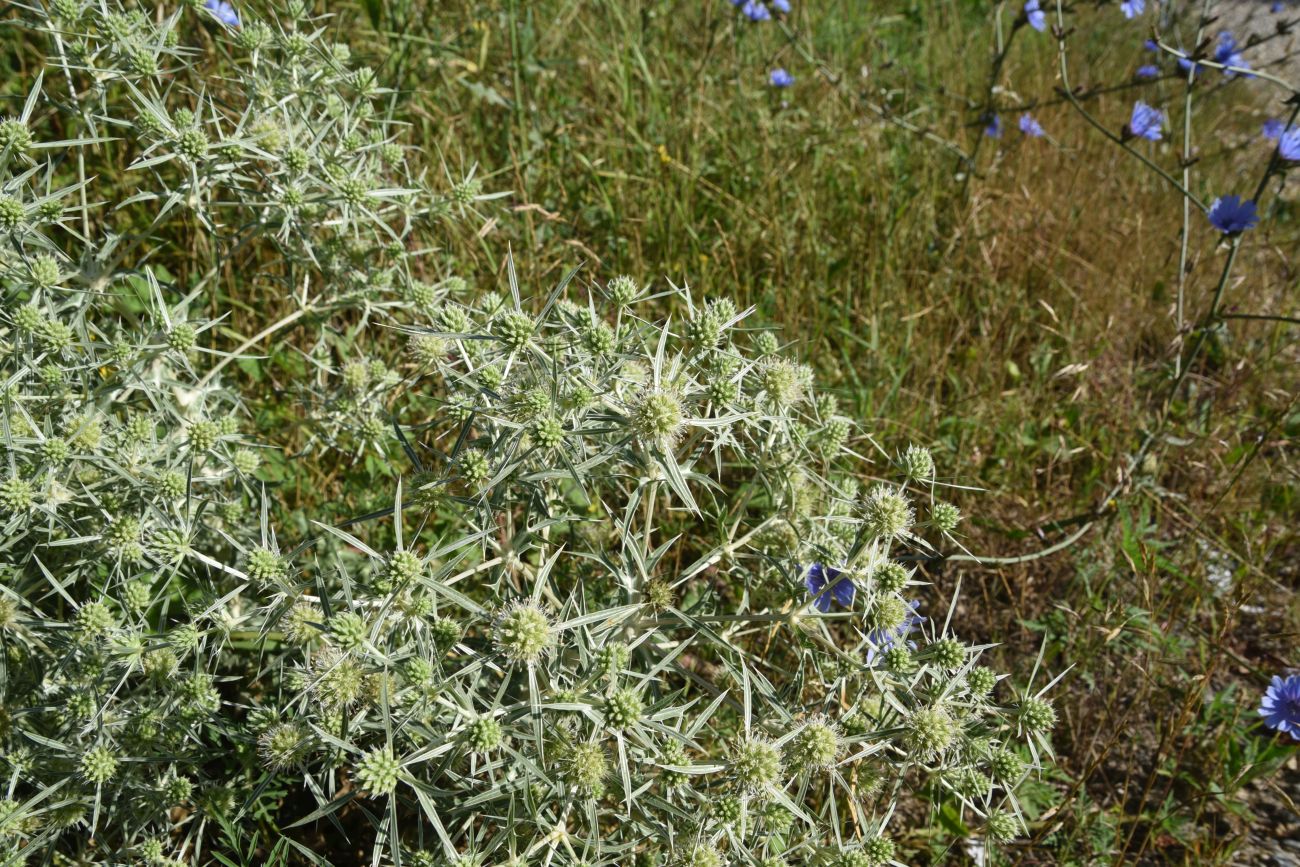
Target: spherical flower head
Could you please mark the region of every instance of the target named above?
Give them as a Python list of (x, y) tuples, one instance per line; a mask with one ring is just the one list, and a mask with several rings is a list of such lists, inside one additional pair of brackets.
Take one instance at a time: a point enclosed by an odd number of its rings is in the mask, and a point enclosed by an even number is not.
[(813, 563), (805, 578), (805, 585), (812, 598), (813, 605), (823, 613), (829, 613), (833, 602), (844, 608), (851, 608), (856, 592), (855, 583), (839, 570), (819, 563)]
[(1264, 724), (1277, 732), (1290, 735), (1293, 740), (1300, 741), (1300, 675), (1292, 675), (1285, 678), (1274, 675), (1259, 707), (1259, 715), (1264, 718)]
[(913, 674), (917, 670), (918, 666), (914, 656), (908, 646), (899, 644), (887, 648), (882, 655), (884, 667), (895, 674), (904, 677)]
[(493, 640), (498, 652), (511, 661), (531, 666), (541, 660), (555, 644), (556, 636), (549, 617), (539, 605), (530, 601), (517, 601), (506, 607), (496, 618), (493, 633)]
[(725, 321), (713, 305), (708, 305), (698, 309), (688, 324), (687, 333), (688, 339), (699, 349), (714, 349), (721, 339), (723, 326)]
[(722, 867), (723, 861), (721, 854), (713, 846), (706, 844), (698, 844), (691, 849), (683, 860), (683, 867)]
[(1014, 841), (1020, 833), (1020, 821), (1014, 813), (1000, 810), (995, 810), (990, 812), (987, 818), (984, 830), (987, 837), (995, 843), (1004, 844)]
[(710, 804), (711, 816), (720, 827), (728, 827), (736, 824), (741, 818), (744, 807), (742, 799), (735, 795), (723, 795)]
[(1130, 136), (1146, 139), (1152, 141), (1159, 141), (1163, 138), (1162, 129), (1165, 119), (1164, 113), (1160, 110), (1152, 107), (1141, 100), (1137, 100), (1133, 106), (1130, 119), (1126, 129)]
[(201, 420), (190, 425), (188, 431), (188, 441), (192, 449), (197, 453), (204, 453), (210, 451), (220, 438), (220, 430), (214, 422), (206, 420)]
[(995, 779), (1004, 782), (1013, 782), (1019, 779), (1025, 768), (1025, 763), (1019, 756), (1007, 749), (1003, 749), (994, 754), (990, 759), (989, 767)]
[(1225, 234), (1231, 235), (1240, 233), (1257, 225), (1259, 221), (1256, 202), (1252, 200), (1242, 200), (1239, 196), (1231, 195), (1214, 199), (1207, 215), (1210, 222), (1214, 227)]
[(609, 281), (606, 287), (606, 292), (614, 305), (621, 308), (629, 305), (636, 299), (640, 291), (638, 284), (633, 278), (627, 275), (620, 275)]
[(931, 511), (931, 522), (935, 529), (943, 533), (950, 533), (954, 531), (962, 519), (961, 511), (958, 507), (950, 503), (940, 501), (934, 504)]
[(780, 785), (783, 769), (782, 757), (777, 747), (765, 738), (750, 736), (734, 747), (731, 756), (729, 769), (737, 786), (744, 791), (753, 794), (766, 792)]
[(605, 720), (608, 726), (613, 729), (626, 729), (639, 722), (644, 711), (644, 703), (636, 692), (629, 688), (623, 688), (616, 691), (607, 698), (605, 705)]
[(1045, 11), (1041, 8), (1041, 4), (1040, 0), (1026, 0), (1023, 8), (1025, 17), (1028, 24), (1037, 31), (1044, 32), (1047, 27), (1047, 17)]
[(753, 346), (755, 353), (761, 357), (765, 357), (775, 355), (780, 349), (780, 344), (779, 339), (773, 331), (760, 331), (753, 338)]
[(11, 514), (26, 512), (33, 506), (35, 498), (35, 491), (31, 483), (14, 475), (0, 484), (0, 511)]
[(561, 421), (553, 415), (546, 415), (534, 421), (529, 430), (533, 440), (540, 449), (549, 451), (557, 448), (564, 442), (565, 430)]
[(912, 573), (900, 563), (890, 560), (878, 566), (871, 574), (871, 581), (880, 592), (887, 594), (894, 594), (899, 592), (907, 585)]
[(183, 776), (173, 776), (164, 781), (162, 793), (167, 803), (171, 805), (179, 805), (187, 803), (193, 794), (194, 783), (188, 778)]
[(891, 594), (879, 597), (867, 611), (864, 617), (864, 621), (867, 627), (874, 632), (892, 633), (900, 629), (906, 622), (910, 613), (909, 605), (899, 596)]
[(8, 195), (0, 195), (0, 230), (13, 231), (21, 227), (25, 221), (26, 212), (22, 202)]
[(520, 311), (512, 311), (503, 313), (494, 319), (492, 325), (493, 333), (511, 350), (520, 350), (526, 346), (536, 330), (536, 323), (531, 317)]
[(1028, 698), (1020, 705), (1020, 722), (1024, 729), (1031, 733), (1044, 733), (1049, 732), (1054, 728), (1057, 721), (1057, 714), (1051, 703), (1046, 700), (1038, 698)]
[(32, 137), (25, 123), (19, 119), (9, 118), (0, 122), (0, 152), (6, 151), (12, 154), (24, 154), (32, 145)]
[(834, 725), (825, 717), (815, 717), (804, 725), (788, 744), (786, 752), (788, 765), (797, 772), (820, 771), (832, 767), (837, 760), (841, 749), (840, 736)]
[(478, 448), (466, 448), (459, 456), (458, 464), (461, 476), (470, 487), (477, 489), (489, 478), (491, 470), (489, 460), (484, 451)]
[(984, 697), (990, 694), (997, 684), (997, 674), (991, 669), (984, 666), (977, 666), (969, 671), (966, 677), (966, 684), (972, 696), (979, 697)]
[(926, 654), (933, 663), (940, 668), (950, 670), (955, 670), (964, 664), (966, 656), (966, 649), (962, 644), (954, 639), (948, 638), (935, 641), (926, 648)]
[(385, 566), (386, 576), (392, 586), (401, 586), (410, 584), (416, 581), (424, 571), (424, 562), (421, 557), (414, 552), (407, 550), (393, 552)]
[(36, 286), (42, 288), (50, 288), (57, 284), (61, 277), (61, 270), (58, 260), (48, 254), (41, 254), (33, 258), (29, 266), (29, 275), (32, 283)]
[(612, 327), (603, 321), (593, 320), (583, 330), (582, 336), (584, 345), (591, 353), (598, 355), (606, 355), (613, 351), (617, 344), (617, 338)]
[(83, 605), (77, 613), (77, 628), (83, 635), (93, 638), (100, 637), (106, 634), (117, 626), (116, 618), (111, 609), (107, 604), (101, 601), (92, 601)]
[(287, 576), (287, 569), (282, 559), (276, 552), (265, 546), (258, 546), (249, 552), (246, 573), (251, 580), (265, 586), (280, 583)]
[(87, 751), (82, 757), (80, 763), (80, 773), (89, 782), (95, 785), (101, 785), (110, 781), (116, 776), (119, 763), (113, 751), (104, 745), (99, 745)]
[(952, 743), (958, 731), (957, 725), (946, 709), (939, 704), (915, 710), (904, 723), (904, 743), (909, 750), (923, 760), (931, 758), (945, 751)]
[(633, 402), (629, 412), (630, 427), (640, 441), (647, 446), (670, 450), (677, 442), (685, 426), (685, 414), (681, 401), (675, 393), (665, 390), (651, 390), (643, 393)]
[(598, 798), (604, 789), (605, 781), (609, 774), (608, 760), (603, 746), (595, 742), (582, 742), (572, 746), (564, 757), (563, 768), (565, 779), (585, 795)]
[(307, 744), (307, 734), (302, 726), (295, 722), (279, 722), (268, 727), (258, 738), (258, 746), (259, 752), (266, 766), (275, 771), (294, 765), (301, 756)]
[(912, 481), (932, 481), (935, 476), (935, 466), (931, 452), (927, 448), (916, 445), (909, 445), (901, 457), (899, 462), (906, 478)]
[(807, 378), (799, 365), (787, 359), (775, 359), (763, 365), (760, 374), (761, 384), (769, 402), (780, 408), (792, 407), (801, 401), (806, 395)]
[(627, 667), (629, 663), (631, 654), (629, 646), (622, 642), (613, 642), (601, 648), (597, 654), (596, 664), (601, 673), (611, 678)]
[(462, 630), (460, 624), (448, 617), (437, 617), (429, 625), (430, 636), (437, 648), (444, 652), (451, 649), (462, 638)]
[(286, 614), (282, 626), (286, 638), (294, 645), (303, 646), (315, 641), (321, 634), (321, 625), (324, 621), (324, 615), (321, 609), (309, 601), (299, 601), (292, 606)]
[(1030, 137), (1036, 138), (1040, 138), (1046, 135), (1045, 131), (1041, 124), (1029, 113), (1023, 113), (1018, 120), (1018, 127), (1022, 133)]
[(352, 652), (358, 651), (364, 646), (367, 639), (369, 630), (365, 618), (355, 612), (341, 612), (332, 617), (329, 623), (330, 633), (336, 646), (345, 651)]
[(498, 721), (490, 717), (480, 717), (467, 726), (465, 735), (466, 743), (473, 752), (486, 753), (500, 746), (503, 739), (503, 729)]
[(360, 788), (371, 797), (390, 794), (395, 790), (399, 780), (400, 766), (389, 747), (380, 747), (367, 752), (357, 764), (355, 770), (355, 778)]
[(878, 485), (870, 491), (862, 503), (861, 514), (864, 529), (874, 538), (890, 539), (907, 534), (915, 520), (915, 514), (908, 500), (901, 491), (897, 491), (885, 485)]

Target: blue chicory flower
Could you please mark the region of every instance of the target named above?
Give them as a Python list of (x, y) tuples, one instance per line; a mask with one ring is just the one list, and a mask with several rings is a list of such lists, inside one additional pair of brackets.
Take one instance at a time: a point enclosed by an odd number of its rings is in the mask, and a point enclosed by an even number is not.
[(1040, 32), (1045, 31), (1047, 26), (1047, 19), (1046, 14), (1041, 8), (1040, 0), (1026, 0), (1023, 8), (1027, 21), (1031, 27)]
[(743, 14), (753, 22), (758, 22), (770, 20), (771, 14), (766, 5), (760, 0), (747, 0), (741, 10)]
[(1001, 138), (1003, 131), (1003, 125), (1000, 116), (996, 114), (987, 115), (985, 119), (987, 123), (983, 131), (984, 135), (990, 138)]
[(852, 603), (857, 589), (850, 578), (843, 576), (840, 570), (817, 563), (813, 563), (805, 577), (805, 585), (812, 596), (814, 606), (823, 613), (829, 613), (833, 601), (847, 609)]
[(1045, 131), (1039, 122), (1030, 113), (1024, 113), (1019, 118), (1018, 125), (1021, 132), (1028, 136), (1037, 138), (1045, 136)]
[(1134, 103), (1130, 120), (1128, 124), (1128, 130), (1131, 135), (1153, 141), (1158, 141), (1162, 139), (1162, 128), (1164, 121), (1164, 113), (1158, 109), (1151, 107), (1141, 100)]
[(1149, 52), (1156, 53), (1160, 50), (1158, 43), (1153, 39), (1148, 38), (1144, 42), (1144, 50)]
[[(912, 600), (909, 604), (910, 609), (902, 624), (893, 630), (885, 629), (875, 630), (867, 635), (868, 648), (866, 660), (868, 665), (872, 664), (879, 656), (893, 647), (900, 641), (905, 641), (916, 626), (927, 619), (916, 612), (920, 600)], [(906, 645), (912, 649), (916, 648), (915, 642), (908, 640)]]
[(1271, 118), (1264, 121), (1262, 128), (1262, 134), (1266, 139), (1275, 140), (1280, 139), (1285, 130), (1285, 126), (1281, 120)]
[(205, 8), (213, 13), (217, 19), (227, 26), (236, 27), (240, 26), (240, 19), (237, 12), (231, 3), (226, 0), (206, 0), (205, 4)]
[[(1230, 31), (1221, 31), (1218, 37), (1218, 43), (1215, 50), (1214, 57), (1215, 61), (1225, 66), (1235, 67), (1239, 69), (1249, 69), (1249, 63), (1240, 52), (1235, 38)], [(1231, 78), (1240, 73), (1233, 70), (1223, 69), (1225, 77)]]
[(1275, 14), (1283, 12), (1286, 7), (1283, 0), (1274, 0), (1270, 7), (1270, 11)]
[(769, 80), (771, 86), (778, 88), (785, 88), (789, 87), (794, 83), (795, 79), (793, 75), (783, 68), (778, 67), (770, 71)]
[(1265, 725), (1280, 733), (1289, 734), (1295, 740), (1300, 741), (1300, 674), (1286, 677), (1274, 676), (1263, 698), (1258, 712), (1264, 719)]
[(1225, 234), (1234, 234), (1242, 232), (1257, 225), (1259, 221), (1256, 202), (1252, 200), (1243, 200), (1234, 194), (1214, 199), (1207, 215), (1209, 220), (1214, 227)]
[(1145, 8), (1145, 0), (1123, 0), (1120, 4), (1120, 8), (1126, 19), (1132, 19), (1144, 12)]
[(1153, 79), (1158, 77), (1160, 73), (1159, 67), (1152, 64), (1146, 64), (1137, 68), (1135, 75), (1141, 79)]
[(789, 0), (772, 0), (771, 5), (776, 11), (782, 14), (789, 14), (791, 11), (791, 5)]
[(1278, 141), (1278, 153), (1285, 160), (1292, 162), (1300, 161), (1300, 127), (1291, 127), (1280, 134)]

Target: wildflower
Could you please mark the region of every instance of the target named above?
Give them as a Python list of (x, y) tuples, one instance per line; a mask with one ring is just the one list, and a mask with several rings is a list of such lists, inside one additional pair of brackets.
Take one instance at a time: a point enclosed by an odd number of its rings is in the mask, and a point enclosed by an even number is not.
[(989, 839), (995, 842), (1004, 844), (1013, 841), (1020, 832), (1020, 822), (1014, 814), (999, 810), (989, 812), (985, 827), (985, 832)]
[(983, 132), (986, 137), (993, 138), (1001, 138), (1003, 130), (1002, 122), (1000, 116), (996, 114), (986, 115), (986, 125)]
[(226, 0), (206, 0), (205, 4), (205, 8), (213, 13), (216, 18), (224, 24), (230, 27), (239, 27), (240, 23), (239, 15), (231, 3)]
[(1047, 25), (1046, 13), (1041, 8), (1040, 0), (1026, 0), (1023, 8), (1026, 19), (1029, 25), (1039, 32), (1045, 32)]
[(730, 768), (740, 788), (752, 794), (769, 790), (779, 783), (783, 772), (782, 757), (777, 747), (763, 737), (752, 736), (737, 746), (732, 754)]
[(1132, 19), (1144, 12), (1145, 8), (1145, 0), (1121, 0), (1120, 8), (1126, 19)]
[(819, 716), (807, 722), (791, 741), (787, 749), (788, 762), (795, 771), (814, 771), (826, 769), (834, 765), (841, 751), (839, 735), (832, 723), (824, 717)]
[(1158, 53), (1160, 49), (1158, 43), (1154, 40), (1149, 38), (1144, 41), (1143, 47), (1147, 52)]
[(373, 796), (388, 794), (395, 790), (399, 780), (400, 766), (389, 747), (375, 748), (367, 753), (356, 766), (355, 774), (356, 780), (362, 790)]
[(1025, 113), (1020, 116), (1018, 124), (1020, 131), (1028, 136), (1036, 138), (1042, 137), (1046, 134), (1040, 123), (1030, 113)]
[(786, 88), (791, 86), (795, 80), (793, 76), (783, 68), (779, 67), (770, 71), (769, 80), (771, 86), (778, 88)]
[(1164, 123), (1164, 113), (1158, 109), (1152, 107), (1141, 100), (1134, 103), (1130, 120), (1127, 126), (1127, 131), (1132, 136), (1157, 141), (1162, 140), (1162, 127)]
[(868, 648), (867, 653), (867, 665), (871, 664), (879, 657), (902, 642), (906, 642), (908, 648), (916, 647), (914, 643), (906, 640), (915, 627), (926, 619), (916, 611), (919, 605), (919, 600), (913, 600), (907, 605), (900, 623), (894, 626), (877, 628), (867, 635)]
[(1159, 76), (1160, 71), (1158, 66), (1151, 64), (1145, 64), (1138, 67), (1135, 74), (1139, 79), (1153, 79)]
[(1207, 215), (1212, 225), (1225, 234), (1239, 233), (1255, 226), (1259, 222), (1256, 203), (1252, 200), (1242, 200), (1239, 196), (1231, 195), (1214, 199)]
[(1287, 128), (1281, 120), (1271, 118), (1264, 121), (1262, 128), (1262, 134), (1264, 138), (1272, 140), (1279, 140)]
[(1286, 5), (1282, 0), (1275, 0), (1270, 6), (1270, 12), (1276, 14), (1285, 11)]
[(772, 0), (771, 5), (773, 9), (782, 14), (789, 14), (791, 11), (791, 5), (789, 0)]
[(1187, 58), (1178, 58), (1178, 65), (1183, 71), (1192, 73), (1193, 77), (1199, 74), (1201, 70), (1200, 64), (1194, 62)]
[(1231, 78), (1237, 75), (1239, 70), (1249, 69), (1249, 63), (1240, 52), (1235, 38), (1230, 31), (1221, 31), (1218, 37), (1218, 42), (1214, 54), (1214, 60), (1226, 67), (1235, 67), (1235, 69), (1223, 69), (1225, 78)]
[(740, 11), (752, 22), (760, 22), (770, 20), (771, 14), (766, 5), (760, 0), (747, 0)]
[(493, 638), (498, 651), (512, 661), (533, 665), (551, 649), (555, 642), (555, 634), (549, 618), (544, 610), (533, 602), (514, 602), (497, 617)]
[(805, 579), (805, 584), (813, 598), (813, 604), (823, 613), (829, 613), (833, 600), (845, 609), (851, 606), (855, 596), (856, 588), (852, 580), (842, 576), (841, 571), (815, 562), (810, 568)]
[(1279, 676), (1274, 676), (1262, 700), (1258, 714), (1263, 717), (1265, 725), (1279, 733), (1290, 734), (1293, 740), (1300, 741), (1300, 675), (1291, 675), (1284, 679)]
[(1293, 162), (1300, 161), (1300, 128), (1293, 127), (1279, 135), (1278, 146), (1278, 152), (1283, 159)]

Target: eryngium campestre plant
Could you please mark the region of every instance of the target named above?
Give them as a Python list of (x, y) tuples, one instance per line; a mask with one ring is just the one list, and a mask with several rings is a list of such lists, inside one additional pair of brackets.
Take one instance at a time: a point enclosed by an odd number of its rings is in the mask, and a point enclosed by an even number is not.
[[(394, 863), (882, 863), (894, 857), (895, 807), (906, 792), (930, 783), (997, 843), (1023, 828), (1014, 789), (1037, 769), (1055, 714), (1045, 697), (998, 695), (997, 678), (945, 629), (913, 649), (917, 576), (900, 556), (943, 544), (958, 523), (935, 496), (937, 470), (914, 448), (885, 480), (854, 448), (868, 442), (780, 343), (723, 297), (702, 304), (676, 287), (653, 295), (624, 275), (579, 292), (570, 278), (542, 299), (524, 299), (511, 271), (509, 294), (472, 295), (461, 280), (423, 278), (406, 250), (418, 225), (469, 209), (484, 195), (473, 173), (438, 196), (407, 168), (375, 79), (296, 7), (279, 23), (190, 3), (150, 16), (120, 3), (21, 5), (7, 34), (39, 63), (0, 152), (4, 468), (0, 481), (3, 792), (0, 850), (6, 861), (210, 863), (213, 853), (301, 861), (301, 824), (334, 860), (359, 843)], [(332, 529), (273, 528), (243, 401), (222, 374), (233, 355), (216, 349), (220, 288), (230, 263), (256, 249), (277, 265), (256, 277), (296, 298), (298, 309), (261, 330), (382, 318), (406, 327), (371, 337), (373, 356), (346, 355), (331, 326), (306, 339), (310, 381), (298, 383), (321, 445), (400, 458), (391, 508)], [(216, 53), (224, 73), (207, 80), (194, 66)], [(164, 252), (193, 251), (164, 269)]]

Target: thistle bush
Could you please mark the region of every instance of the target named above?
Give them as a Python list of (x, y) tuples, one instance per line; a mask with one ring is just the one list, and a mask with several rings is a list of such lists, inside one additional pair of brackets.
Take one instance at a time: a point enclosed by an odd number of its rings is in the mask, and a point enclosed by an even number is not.
[[(510, 268), (508, 291), (478, 293), (422, 256), (428, 238), (490, 197), (475, 174), (432, 181), (406, 154), (389, 92), (299, 4), (264, 20), (224, 3), (160, 8), (55, 0), (14, 7), (3, 38), (27, 73), (5, 83), (14, 110), (0, 125), (3, 452), (0, 620), (4, 785), (0, 837), (5, 863), (194, 863), (344, 861), (361, 840), (371, 863), (778, 864), (805, 859), (853, 866), (891, 863), (901, 823), (929, 822), (912, 793), (927, 788), (993, 844), (1015, 839), (1024, 824), (1016, 788), (1042, 767), (1056, 713), (1043, 692), (1011, 691), (970, 646), (917, 612), (925, 576), (910, 566), (958, 543), (962, 514), (946, 501), (931, 453), (916, 445), (890, 454), (844, 416), (789, 347), (731, 302), (621, 276), (582, 286), (574, 272), (548, 293), (525, 295)], [(257, 422), (265, 393), (241, 375), (261, 345), (305, 359), (302, 376), (285, 387), (311, 431), (299, 457), (371, 454), (395, 468), (390, 507), (339, 525), (283, 526), (261, 468), (280, 434)], [(293, 304), (246, 339), (224, 326), (230, 304), (254, 307), (277, 294)]]

